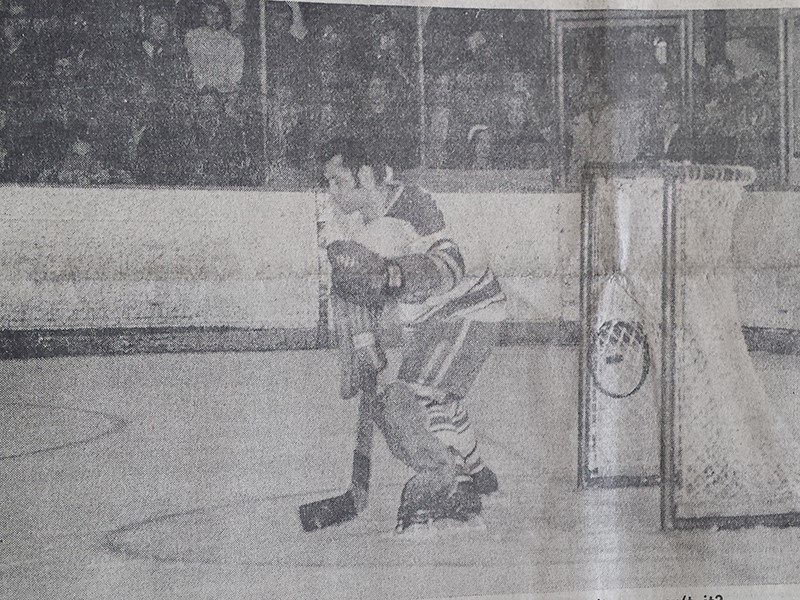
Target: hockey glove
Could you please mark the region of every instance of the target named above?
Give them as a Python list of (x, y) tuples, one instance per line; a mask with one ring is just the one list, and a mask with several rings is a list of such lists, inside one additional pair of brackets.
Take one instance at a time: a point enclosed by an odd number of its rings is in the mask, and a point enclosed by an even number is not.
[(361, 306), (382, 306), (388, 298), (394, 298), (403, 302), (416, 303), (423, 302), (432, 294), (443, 293), (451, 289), (457, 279), (445, 268), (440, 268), (436, 260), (425, 254), (414, 254), (387, 260), (357, 242), (337, 240), (328, 245), (328, 254), (332, 269), (332, 291), (338, 297)]
[(330, 243), (327, 250), (332, 269), (331, 281), (333, 293), (343, 299), (361, 306), (382, 306), (387, 298), (388, 274), (386, 260), (357, 242), (337, 240)]

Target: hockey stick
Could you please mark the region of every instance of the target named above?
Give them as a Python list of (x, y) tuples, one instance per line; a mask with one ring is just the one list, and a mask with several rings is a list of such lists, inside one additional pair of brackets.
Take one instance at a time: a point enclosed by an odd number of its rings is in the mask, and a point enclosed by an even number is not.
[(353, 519), (366, 508), (370, 475), (372, 440), (374, 426), (372, 416), (372, 411), (376, 396), (377, 374), (373, 373), (364, 377), (358, 415), (356, 443), (353, 455), (353, 464), (350, 488), (343, 494), (299, 506), (300, 521), (304, 531), (308, 532), (343, 523)]

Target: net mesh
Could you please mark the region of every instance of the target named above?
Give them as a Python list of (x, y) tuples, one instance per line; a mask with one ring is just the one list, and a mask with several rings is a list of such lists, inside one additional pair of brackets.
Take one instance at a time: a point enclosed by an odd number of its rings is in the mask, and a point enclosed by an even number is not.
[[(593, 333), (585, 338), (588, 377), (584, 378), (583, 396), (586, 464), (589, 477), (611, 478), (613, 485), (624, 485), (634, 478), (655, 478), (661, 473), (660, 454), (662, 435), (670, 462), (664, 465), (667, 524), (682, 520), (684, 524), (776, 516), (800, 513), (800, 432), (790, 408), (770, 400), (746, 347), (739, 315), (731, 250), (735, 211), (752, 176), (751, 170), (723, 167), (664, 165), (660, 168), (617, 174), (613, 167), (588, 172), (592, 185), (586, 187), (584, 273), (589, 287), (584, 299), (584, 327)], [(646, 344), (651, 355), (649, 369), (641, 386), (633, 386), (616, 367), (627, 360), (613, 349), (604, 351), (599, 341), (626, 336), (634, 343)], [(611, 358), (599, 374), (592, 371), (592, 360)], [(662, 348), (675, 349), (668, 356), (668, 372), (662, 373)], [(666, 301), (662, 281), (670, 281), (675, 300)], [(628, 394), (616, 394), (612, 384), (633, 390)], [(665, 340), (661, 340), (662, 325), (669, 323)], [(674, 250), (664, 263), (665, 251)]]
[(747, 350), (737, 308), (731, 250), (734, 215), (743, 193), (742, 183), (690, 179), (676, 184), (676, 274), (674, 449), (674, 516), (679, 518), (740, 517), (796, 512), (800, 507), (799, 433), (789, 426), (794, 420), (781, 413), (780, 404), (770, 401)]

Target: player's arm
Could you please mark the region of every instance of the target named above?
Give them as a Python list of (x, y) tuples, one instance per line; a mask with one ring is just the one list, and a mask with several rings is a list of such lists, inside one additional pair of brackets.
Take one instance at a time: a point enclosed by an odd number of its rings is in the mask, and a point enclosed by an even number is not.
[(464, 278), (464, 262), (458, 247), (451, 239), (441, 239), (436, 242), (423, 254), (415, 254), (403, 256), (387, 261), (387, 286), (389, 295), (403, 302), (414, 303), (424, 302), (428, 297), (448, 292)]
[(355, 241), (335, 241), (328, 246), (328, 253), (332, 268), (332, 291), (341, 298), (362, 306), (381, 306), (389, 299), (393, 298), (402, 302), (413, 303), (423, 302), (431, 296), (447, 292), (460, 282), (464, 276), (464, 263), (457, 245), (453, 241), (443, 239), (436, 242), (424, 254), (412, 254), (390, 259), (386, 259)]

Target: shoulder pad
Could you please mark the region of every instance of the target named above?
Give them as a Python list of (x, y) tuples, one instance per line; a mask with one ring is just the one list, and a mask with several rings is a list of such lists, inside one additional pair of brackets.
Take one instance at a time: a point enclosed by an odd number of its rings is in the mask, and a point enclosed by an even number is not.
[(427, 236), (442, 230), (445, 226), (444, 217), (429, 193), (416, 186), (410, 185), (405, 187), (403, 191), (385, 216), (402, 220), (408, 222), (419, 236)]

